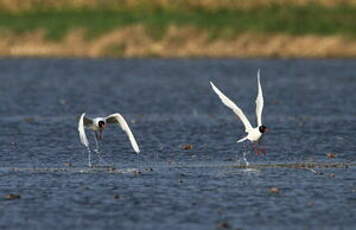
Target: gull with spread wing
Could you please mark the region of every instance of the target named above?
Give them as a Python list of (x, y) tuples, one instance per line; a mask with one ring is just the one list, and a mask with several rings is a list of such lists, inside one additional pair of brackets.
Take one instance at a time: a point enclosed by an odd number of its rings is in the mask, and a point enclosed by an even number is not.
[[(245, 127), (245, 131), (248, 135), (240, 139), (236, 142), (242, 142), (248, 140), (254, 143), (258, 143), (264, 133), (269, 130), (265, 127), (267, 126), (262, 125), (262, 113), (264, 102), (262, 90), (260, 82), (260, 70), (258, 70), (257, 77), (258, 88), (258, 92), (256, 100), (256, 111), (257, 123), (257, 127), (253, 127), (241, 109), (232, 101), (226, 96), (211, 82), (210, 83), (214, 91), (219, 97), (223, 103), (233, 111), (241, 120)], [(261, 152), (265, 153), (264, 149), (259, 149), (255, 148), (256, 153), (258, 154)]]
[(133, 135), (126, 121), (122, 115), (118, 113), (112, 114), (106, 117), (99, 117), (92, 119), (86, 117), (84, 112), (80, 117), (79, 121), (78, 128), (80, 140), (83, 145), (88, 148), (88, 153), (89, 151), (88, 158), (89, 165), (91, 168), (91, 163), (89, 143), (85, 132), (85, 128), (93, 130), (95, 133), (95, 138), (101, 140), (103, 137), (103, 131), (107, 126), (109, 124), (118, 124), (128, 136), (132, 147), (136, 153), (140, 153), (140, 150), (134, 136)]

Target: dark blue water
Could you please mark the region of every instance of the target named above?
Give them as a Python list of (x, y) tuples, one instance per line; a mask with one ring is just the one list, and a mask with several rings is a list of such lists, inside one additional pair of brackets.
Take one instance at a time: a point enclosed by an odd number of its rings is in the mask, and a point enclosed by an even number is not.
[[(356, 167), (352, 166), (356, 161), (356, 60), (125, 60), (97, 60), (1, 59), (0, 67), (0, 229), (214, 229), (227, 227), (233, 229), (356, 229)], [(239, 168), (243, 147), (235, 141), (244, 136), (242, 123), (220, 101), (210, 88), (209, 79), (243, 109), (251, 122), (255, 123), (256, 72), (261, 67), (261, 80), (265, 98), (264, 123), (271, 130), (264, 136), (263, 147), (267, 149), (267, 155), (257, 156), (252, 152), (247, 156), (251, 165), (265, 165), (255, 171)], [(87, 151), (80, 145), (77, 130), (78, 117), (84, 112), (91, 117), (119, 112), (127, 119), (142, 150), (140, 155), (133, 154), (125, 134), (117, 127), (109, 127), (105, 132), (101, 147), (103, 162), (94, 155), (97, 166), (109, 165), (116, 169), (87, 168)], [(348, 168), (315, 168), (317, 173), (302, 168), (272, 167), (277, 164), (288, 164), (301, 162), (350, 164)], [(5, 196), (11, 193), (21, 195), (21, 199), (7, 200)], [(181, 148), (188, 144), (194, 146), (190, 151)], [(336, 153), (336, 158), (327, 158), (326, 153)], [(279, 193), (269, 192), (272, 187), (279, 188)], [(88, 133), (92, 145), (92, 136)]]

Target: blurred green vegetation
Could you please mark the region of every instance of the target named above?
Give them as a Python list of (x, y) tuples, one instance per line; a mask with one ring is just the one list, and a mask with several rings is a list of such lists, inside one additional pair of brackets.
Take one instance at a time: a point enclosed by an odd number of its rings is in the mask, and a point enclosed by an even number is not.
[(139, 7), (127, 7), (110, 9), (106, 8), (87, 8), (37, 9), (21, 12), (0, 11), (0, 31), (8, 31), (19, 34), (37, 29), (45, 29), (48, 39), (60, 39), (68, 32), (74, 29), (85, 29), (87, 33), (87, 38), (92, 39), (109, 31), (132, 25), (143, 25), (153, 37), (159, 39), (170, 25), (183, 26), (191, 26), (208, 31), (212, 38), (228, 38), (244, 32), (261, 33), (272, 33), (296, 35), (314, 34), (319, 35), (331, 35), (356, 36), (356, 6), (338, 5), (330, 7), (314, 4), (309, 4), (304, 6), (271, 4), (267, 6), (244, 9), (224, 9), (210, 10), (199, 7), (186, 9), (180, 8), (147, 7), (143, 5)]

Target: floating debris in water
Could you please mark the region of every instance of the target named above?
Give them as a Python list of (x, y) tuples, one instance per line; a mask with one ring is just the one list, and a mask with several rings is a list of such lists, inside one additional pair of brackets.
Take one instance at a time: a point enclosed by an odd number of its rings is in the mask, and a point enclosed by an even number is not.
[(314, 206), (314, 202), (308, 202), (307, 206), (311, 207)]
[(232, 158), (226, 158), (222, 161), (234, 161), (234, 159)]
[(64, 105), (68, 103), (67, 100), (63, 99), (60, 99), (59, 102), (60, 104)]
[(333, 173), (329, 174), (329, 177), (333, 177), (337, 176)]
[(185, 144), (187, 145), (183, 145), (182, 148), (184, 150), (191, 150), (193, 147), (193, 145), (189, 144)]
[(20, 199), (21, 197), (22, 196), (18, 194), (14, 194), (10, 193), (10, 194), (5, 195), (5, 199), (9, 200)]
[(24, 118), (24, 121), (30, 123), (34, 122), (35, 120), (35, 119), (31, 117), (26, 117), (28, 118)]
[(231, 225), (227, 222), (222, 222), (218, 224), (217, 227), (220, 228), (227, 229), (231, 228)]
[(336, 158), (336, 154), (332, 153), (328, 153), (325, 155), (329, 158)]
[(317, 171), (312, 168), (305, 168), (308, 170), (317, 175), (321, 175), (321, 173)]
[(280, 189), (276, 187), (271, 187), (269, 190), (269, 192), (274, 193), (280, 193)]
[(116, 194), (114, 196), (113, 194), (113, 199), (120, 199), (120, 195)]
[(65, 162), (64, 165), (68, 167), (72, 167), (72, 163), (68, 162)]
[(9, 143), (16, 149), (17, 148), (17, 144), (16, 141), (13, 141)]

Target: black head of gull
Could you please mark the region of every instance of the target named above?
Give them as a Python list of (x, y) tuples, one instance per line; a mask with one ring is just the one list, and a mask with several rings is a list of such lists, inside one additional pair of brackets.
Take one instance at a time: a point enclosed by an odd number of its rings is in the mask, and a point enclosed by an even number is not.
[(99, 129), (100, 128), (105, 128), (105, 122), (101, 120), (98, 122)]
[(262, 133), (266, 133), (264, 132), (268, 131), (267, 127), (263, 125), (262, 125), (259, 127), (259, 131)]

